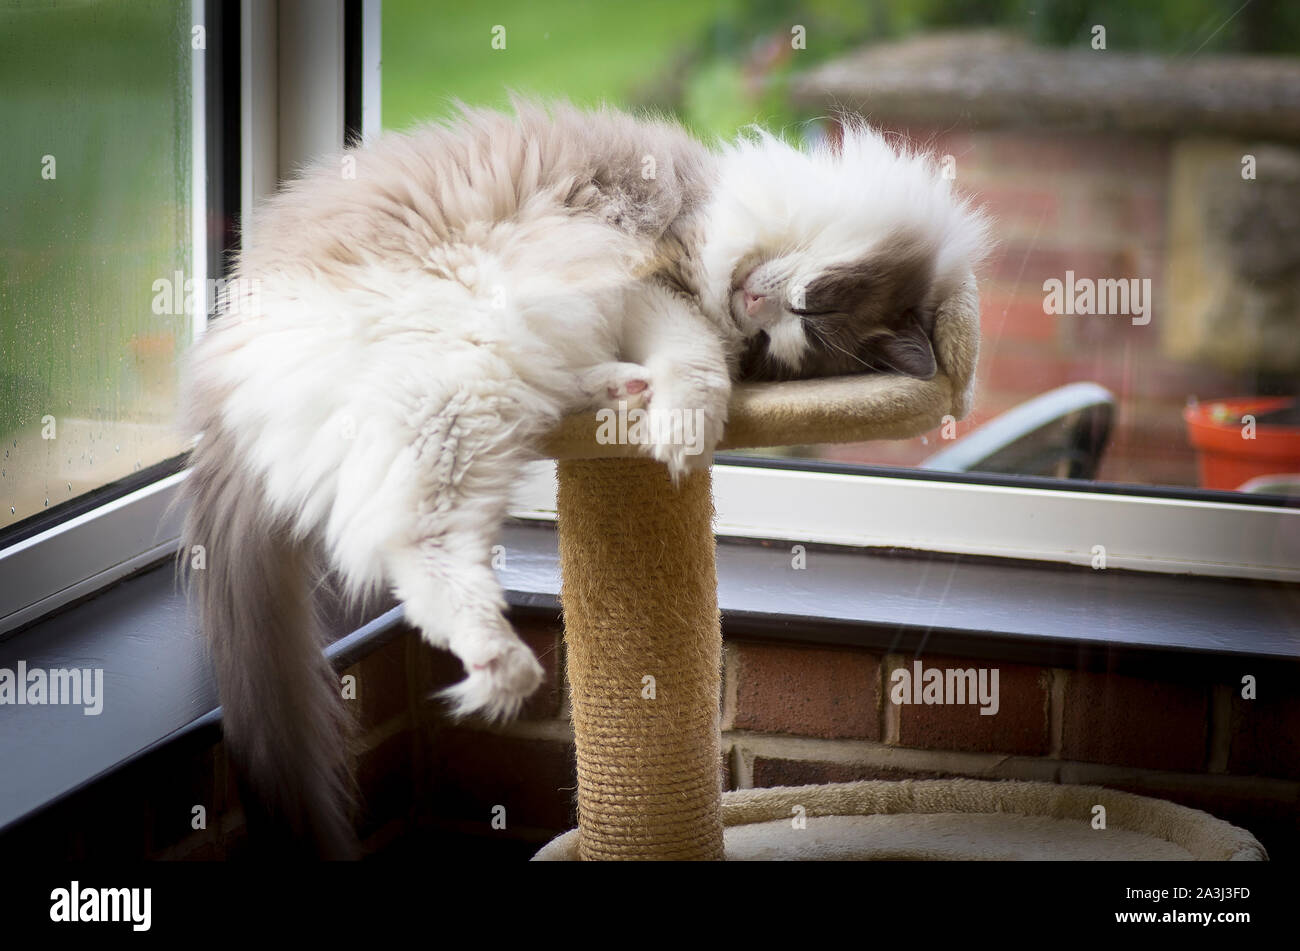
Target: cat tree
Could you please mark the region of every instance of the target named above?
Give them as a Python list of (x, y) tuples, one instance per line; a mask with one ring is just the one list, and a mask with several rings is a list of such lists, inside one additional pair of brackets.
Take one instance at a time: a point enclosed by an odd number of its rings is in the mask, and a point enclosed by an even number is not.
[[(711, 477), (706, 468), (673, 487), (662, 464), (637, 457), (637, 447), (599, 444), (593, 416), (567, 418), (546, 449), (559, 460), (557, 508), (565, 634), (577, 756), (579, 827), (543, 847), (537, 859), (655, 859), (928, 857), (1059, 857), (1063, 849), (1088, 857), (1262, 857), (1263, 851), (1249, 834), (1200, 812), (1160, 801), (1095, 788), (962, 780), (851, 784), (722, 792), (719, 720), (721, 635), (717, 601)], [(938, 310), (934, 342), (940, 371), (932, 381), (877, 375), (737, 387), (721, 449), (907, 438), (937, 427), (947, 413), (961, 419), (969, 409), (978, 344), (978, 301), (973, 277)], [(1116, 834), (1101, 838), (1082, 834), (1096, 802), (1107, 802)], [(790, 815), (797, 804), (817, 825), (814, 835), (791, 835)]]

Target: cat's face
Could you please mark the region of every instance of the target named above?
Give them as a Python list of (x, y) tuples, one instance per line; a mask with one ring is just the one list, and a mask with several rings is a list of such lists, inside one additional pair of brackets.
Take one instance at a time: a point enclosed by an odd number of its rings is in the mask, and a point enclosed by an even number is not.
[(958, 199), (929, 157), (895, 149), (876, 133), (859, 124), (848, 126), (839, 148), (821, 147), (807, 154), (766, 135), (741, 143), (726, 153), (720, 184), (709, 209), (711, 236), (702, 254), (714, 306), (744, 334), (747, 348), (740, 368), (744, 379), (781, 379), (885, 371), (929, 380), (938, 370), (932, 340), (936, 307), (964, 281), (982, 256), (986, 242), (984, 219)]
[(934, 295), (935, 247), (921, 235), (902, 231), (859, 257), (828, 265), (815, 248), (764, 256), (760, 253), (737, 268), (729, 300), (732, 317), (746, 333), (747, 347), (742, 362), (742, 379), (766, 380), (873, 372), (892, 372), (923, 379), (933, 378), (937, 368), (931, 340), (936, 302)]

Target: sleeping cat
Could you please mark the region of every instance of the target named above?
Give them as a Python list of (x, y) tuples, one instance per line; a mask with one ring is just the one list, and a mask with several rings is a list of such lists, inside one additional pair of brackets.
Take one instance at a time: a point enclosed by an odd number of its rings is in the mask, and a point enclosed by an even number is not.
[(203, 435), (191, 457), (184, 550), (203, 544), (207, 567), (192, 576), (220, 687), (227, 743), (263, 806), (297, 838), (324, 856), (353, 853), (344, 716), (337, 680), (323, 654), (308, 592), (314, 580), (331, 571), (354, 599), (387, 588), (428, 643), (455, 652), (468, 676), (448, 691), (456, 712), (509, 717), (540, 682), (543, 670), (507, 622), (489, 551), (506, 513), (508, 492), (543, 436), (565, 415), (630, 402), (656, 412), (702, 412), (705, 452), (673, 440), (666, 426), (644, 448), (676, 480), (709, 460), (725, 424), (731, 382), (878, 370), (927, 378), (936, 372), (930, 337), (936, 307), (968, 276), (986, 241), (982, 218), (953, 195), (928, 158), (897, 150), (863, 124), (849, 124), (839, 145), (806, 153), (762, 132), (715, 150), (669, 122), (516, 102), (514, 115), (464, 108), (455, 120), (379, 140), (352, 153), (355, 175), (343, 175), (338, 158), (320, 163), (267, 202), (246, 227), (232, 295), (191, 355), (187, 384), (188, 423)]

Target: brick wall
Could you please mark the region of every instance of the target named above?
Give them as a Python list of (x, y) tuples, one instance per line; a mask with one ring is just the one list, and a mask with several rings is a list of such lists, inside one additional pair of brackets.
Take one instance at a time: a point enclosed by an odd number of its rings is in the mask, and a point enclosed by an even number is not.
[[(1209, 812), (1251, 830), (1276, 859), (1300, 858), (1300, 701), (1294, 683), (1263, 675), (1257, 700), (1242, 700), (1235, 685), (1251, 667), (1228, 661), (1214, 679), (1161, 679), (935, 655), (902, 655), (872, 650), (752, 640), (735, 630), (726, 632), (723, 701), (725, 783), (734, 788), (877, 779), (965, 777), (1093, 784), (1164, 798)], [(368, 853), (378, 860), (435, 849), (475, 859), (523, 860), (550, 838), (576, 824), (574, 746), (564, 687), (563, 644), (556, 622), (523, 618), (519, 628), (548, 670), (547, 681), (516, 722), (497, 727), (448, 721), (430, 693), (461, 678), (461, 668), (449, 655), (426, 648), (409, 630), (347, 671), (358, 679), (359, 777), (365, 803), (357, 824)], [(139, 856), (185, 859), (239, 858), (247, 845), (239, 799), (222, 747), (209, 742), (166, 751), (97, 784), (11, 836), (3, 847), (48, 856)], [(919, 659), (925, 668), (998, 668), (1000, 708), (996, 716), (981, 716), (976, 705), (901, 705), (891, 702), (892, 674)], [(207, 809), (207, 829), (191, 829), (194, 805)], [(504, 807), (504, 829), (492, 824)]]
[[(874, 779), (936, 778), (955, 776), (1102, 785), (1171, 800), (1206, 811), (1251, 830), (1277, 858), (1300, 858), (1300, 751), (1294, 738), (1300, 734), (1300, 703), (1293, 683), (1270, 678), (1270, 699), (1242, 700), (1233, 685), (1252, 667), (1226, 661), (1222, 680), (1168, 680), (938, 655), (899, 655), (856, 649), (786, 645), (729, 639), (726, 650), (727, 701), (723, 716), (734, 787), (764, 786)], [(981, 716), (978, 706), (894, 704), (889, 698), (892, 672), (919, 659), (926, 668), (999, 668), (1000, 704), (998, 715)], [(867, 682), (849, 686), (841, 674), (852, 669)], [(814, 703), (793, 699), (815, 695)]]

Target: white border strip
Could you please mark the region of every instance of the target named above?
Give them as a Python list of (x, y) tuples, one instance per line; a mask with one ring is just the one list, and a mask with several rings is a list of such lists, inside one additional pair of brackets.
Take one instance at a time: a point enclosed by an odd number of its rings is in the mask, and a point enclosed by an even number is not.
[(344, 43), (344, 0), (278, 0), (277, 11), (278, 174), (281, 180), (288, 180), (316, 160), (339, 151), (344, 145), (345, 91)]
[(382, 132), (382, 5), (380, 0), (363, 0), (362, 13), (362, 141), (367, 144)]
[(187, 473), (179, 472), (93, 510), (63, 522), (0, 551), (0, 578), (5, 579), (0, 595), (0, 633), (7, 632), (169, 556), (176, 551), (185, 512), (172, 504)]
[(264, 197), (274, 193), (278, 180), (279, 131), (277, 46), (278, 40), (277, 7), (275, 3), (242, 0), (240, 12), (241, 167), (240, 171), (241, 195), (239, 224), (241, 228), (256, 204)]
[[(718, 535), (870, 547), (893, 547), (1093, 566), (1102, 546), (1106, 568), (1300, 582), (1300, 510), (1287, 508), (843, 474), (719, 465), (713, 468)], [(511, 514), (519, 518), (555, 519), (554, 462), (534, 463), (512, 501)]]
[[(208, 200), (206, 124), (206, 62), (208, 54), (205, 32), (204, 49), (194, 49), (191, 41), (191, 186), (191, 268), (196, 298), (192, 315), (192, 341), (197, 341), (205, 330), (208, 313), (213, 303), (208, 294)], [(205, 0), (191, 0), (191, 26), (203, 25), (206, 32)]]

